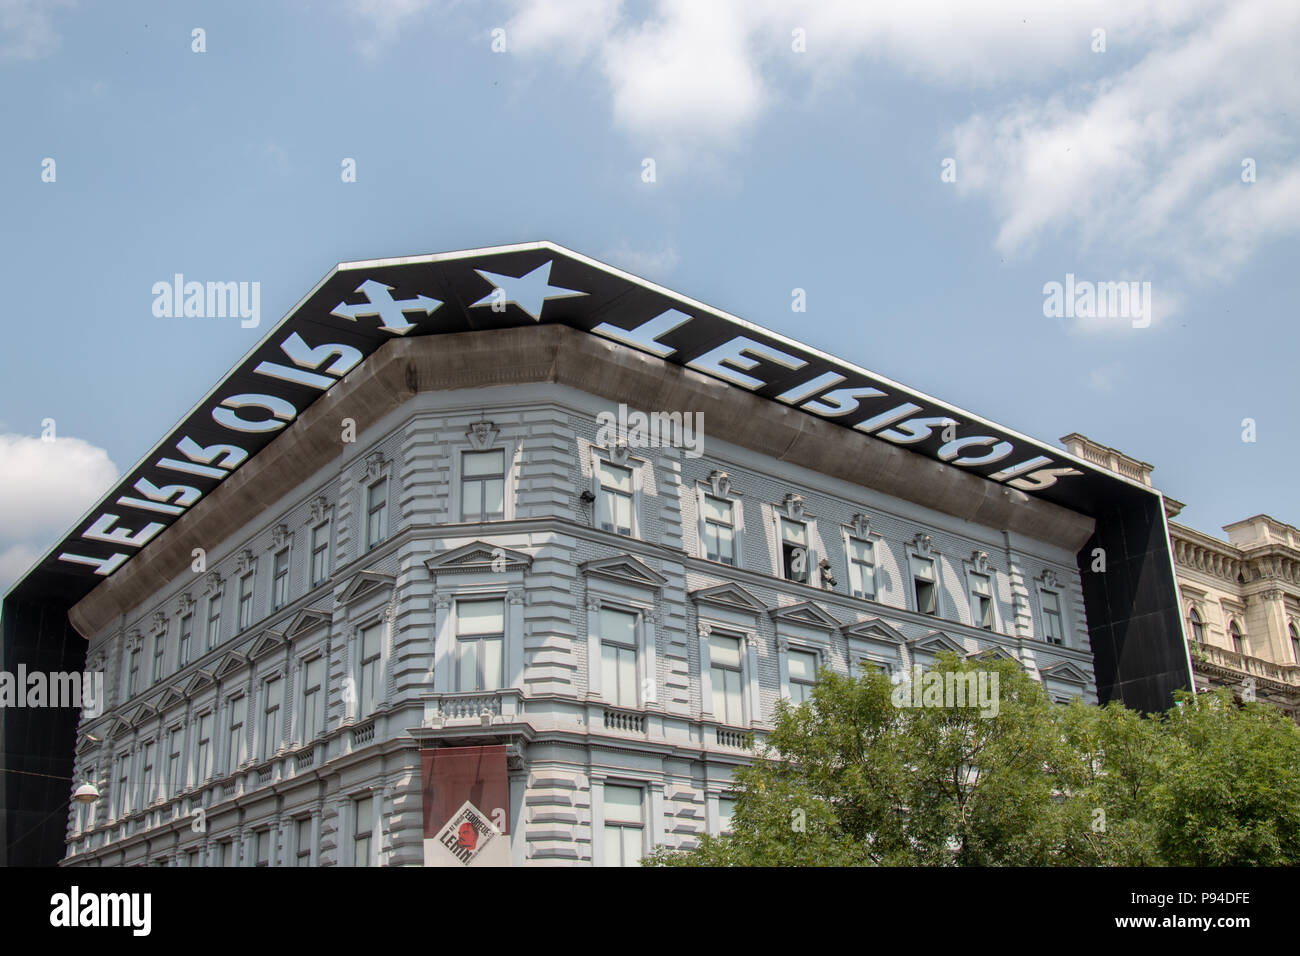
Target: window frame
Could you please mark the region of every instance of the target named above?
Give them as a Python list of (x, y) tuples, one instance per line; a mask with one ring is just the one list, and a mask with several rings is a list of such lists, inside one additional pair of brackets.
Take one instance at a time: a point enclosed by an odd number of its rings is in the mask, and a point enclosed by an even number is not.
[[(285, 681), (283, 675), (276, 673), (265, 677), (260, 683), (259, 696), (262, 705), (259, 720), (259, 763), (269, 760), (280, 750), (280, 742), (283, 738), (284, 700)], [(273, 703), (271, 684), (277, 685), (274, 690), (275, 696)], [(275, 727), (270, 726), (273, 711)]]
[[(454, 601), (454, 629), (452, 635), (451, 661), (452, 693), (486, 693), (499, 691), (507, 687), (507, 645), (509, 626), (509, 603), (506, 595), (481, 595), (469, 593), (455, 596)], [(465, 616), (460, 609), (467, 604), (489, 604), (500, 604), (502, 631), (467, 634), (462, 629)], [(488, 641), (499, 641), (498, 659), (501, 664), (495, 687), (487, 687), (484, 647)], [(469, 643), (477, 644), (474, 656), (476, 673), (473, 687), (462, 687), (462, 646)]]
[[(1038, 589), (1039, 593), (1039, 606), (1040, 620), (1042, 624), (1044, 642), (1052, 646), (1063, 647), (1069, 646), (1067, 642), (1068, 628), (1063, 597), (1065, 588), (1057, 587), (1047, 587), (1040, 585)], [(1053, 640), (1049, 632), (1048, 623), (1051, 617), (1044, 598), (1048, 595), (1052, 596), (1056, 603), (1055, 615), (1062, 634), (1059, 640)]]
[[(601, 654), (599, 665), (602, 669), (600, 691), (602, 698), (612, 706), (627, 709), (640, 709), (644, 704), (642, 697), (642, 660), (641, 647), (644, 639), (642, 621), (643, 612), (613, 602), (602, 600), (597, 612), (599, 627), (598, 641)], [(621, 651), (630, 651), (632, 656), (633, 685), (631, 689), (631, 703), (626, 702), (618, 695), (611, 696), (611, 689), (607, 683), (605, 651), (606, 646)], [(617, 637), (606, 635), (603, 616), (608, 613), (621, 615), (632, 618), (632, 635), (629, 643)], [(616, 665), (615, 677), (621, 672)]]
[[(602, 782), (601, 819), (602, 866), (636, 866), (647, 854), (647, 835), (650, 831), (647, 818), (650, 803), (648, 789), (645, 784), (632, 781), (617, 780)], [(611, 789), (637, 792), (638, 820), (611, 819), (609, 798)], [(635, 860), (629, 862), (623, 861), (628, 833), (635, 833), (640, 843), (640, 850)], [(609, 837), (612, 830), (618, 832), (619, 848), (619, 863), (614, 863), (609, 858)]]
[[(272, 554), (271, 611), (277, 611), (290, 604), (290, 569), (291, 545), (286, 545)], [(283, 558), (283, 567), (279, 564)]]
[[(311, 588), (315, 588), (326, 581), (330, 575), (331, 537), (332, 525), (330, 519), (326, 518), (313, 526), (311, 532), (308, 574)], [(320, 577), (317, 576), (317, 555), (322, 555)]]
[[(847, 576), (847, 583), (849, 596), (859, 600), (865, 600), (879, 604), (877, 544), (876, 537), (870, 534), (858, 535), (851, 529), (846, 529), (844, 540)], [(870, 568), (870, 594), (859, 594), (855, 592), (855, 568)], [(871, 559), (870, 563), (863, 563), (854, 556), (853, 547), (855, 543), (864, 544), (870, 551)], [(861, 572), (864, 582), (866, 578), (866, 572)]]
[[(458, 470), (457, 476), (459, 495), (457, 512), (461, 522), (468, 523), (472, 522), (479, 523), (505, 520), (508, 512), (507, 501), (510, 490), (509, 476), (511, 464), (510, 450), (505, 444), (493, 447), (460, 449), (457, 460)], [(486, 506), (487, 488), (488, 482), (500, 480), (501, 485), (501, 512), (478, 511), (475, 517), (467, 517), (467, 485), (471, 483), (479, 485), (479, 506)], [(466, 474), (466, 463), (470, 456), (485, 456), (499, 453), (501, 460), (500, 474), (492, 473), (470, 476)]]
[[(384, 474), (376, 480), (365, 484), (365, 513), (366, 519), (365, 532), (365, 550), (369, 552), (389, 539), (390, 526), (389, 517), (389, 497), (390, 493), (389, 474)], [(376, 515), (379, 515), (379, 523), (383, 525), (376, 537), (375, 533)], [(376, 490), (383, 488), (382, 495), (377, 495)]]
[[(908, 594), (910, 609), (916, 613), (938, 618), (942, 618), (941, 585), (941, 568), (938, 556), (933, 554), (925, 555), (913, 553), (909, 555), (910, 589)], [(933, 610), (922, 610), (921, 593), (918, 589), (919, 583), (928, 583), (932, 590)], [(928, 582), (917, 572), (925, 565), (929, 565), (932, 575)]]
[[(640, 532), (638, 519), (639, 491), (639, 470), (635, 460), (630, 456), (622, 463), (612, 460), (612, 456), (593, 454), (592, 474), (595, 497), (592, 506), (592, 521), (596, 529), (626, 537), (639, 538)], [(628, 527), (626, 531), (619, 525), (612, 504), (610, 508), (610, 527), (605, 527), (601, 520), (601, 509), (607, 495), (611, 501), (626, 499), (628, 510)], [(625, 492), (620, 489), (608, 487), (604, 484), (603, 468), (627, 472), (629, 489)]]

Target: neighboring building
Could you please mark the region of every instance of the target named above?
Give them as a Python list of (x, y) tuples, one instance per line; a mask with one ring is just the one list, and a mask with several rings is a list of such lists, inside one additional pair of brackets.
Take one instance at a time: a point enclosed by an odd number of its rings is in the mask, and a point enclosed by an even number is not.
[[(1256, 699), (1272, 702), (1300, 723), (1300, 529), (1262, 514), (1224, 526), (1227, 542), (1170, 520), (1169, 533), (1197, 689), (1228, 687), (1238, 699)], [(1061, 440), (1071, 453), (1150, 485), (1152, 466), (1072, 433)], [(1180, 513), (1184, 505), (1168, 497), (1164, 498), (1169, 519)]]
[[(546, 243), (339, 267), (5, 598), (6, 651), (74, 629), (88, 641), (88, 669), (107, 673), (107, 709), (79, 723), (70, 777), (95, 783), (102, 799), (69, 812), (64, 839), (68, 865), (406, 865), (497, 857), (517, 864), (629, 864), (657, 843), (682, 848), (727, 826), (732, 770), (752, 757), (746, 738), (769, 730), (778, 699), (805, 700), (819, 669), (901, 668), (945, 650), (1013, 658), (1054, 696), (1159, 708), (1189, 680), (1160, 497), (1148, 487)], [(453, 816), (467, 800), (505, 834), (496, 838), (477, 816)], [(668, 444), (653, 442), (646, 427), (670, 431)]]

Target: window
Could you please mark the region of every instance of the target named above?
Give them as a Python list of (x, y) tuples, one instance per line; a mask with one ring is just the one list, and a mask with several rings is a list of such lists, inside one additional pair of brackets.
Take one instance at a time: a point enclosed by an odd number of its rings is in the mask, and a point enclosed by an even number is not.
[(817, 674), (817, 655), (813, 652), (790, 649), (787, 654), (790, 697), (790, 701), (793, 706), (799, 706), (810, 698)]
[(258, 830), (255, 834), (255, 867), (269, 867), (270, 863), (270, 855), (271, 833), (269, 830)]
[(1204, 626), (1201, 617), (1194, 606), (1189, 613), (1189, 622), (1193, 640), (1198, 643), (1204, 643)]
[(802, 523), (783, 518), (781, 520), (782, 576), (788, 580), (804, 583), (808, 583), (810, 558), (808, 550), (807, 527)]
[(201, 866), (201, 852), (198, 850), (192, 850), (187, 853), (186, 862), (186, 866), (190, 868), (196, 868)]
[(372, 796), (354, 801), (354, 826), (353, 830), (354, 848), (354, 865), (363, 867), (371, 865), (371, 851), (372, 833), (374, 821)]
[(207, 634), (207, 650), (211, 650), (219, 642), (220, 622), (220, 595), (215, 595), (209, 600)]
[(213, 865), (218, 867), (233, 866), (235, 865), (234, 845), (233, 840), (227, 840), (216, 844), (214, 852), (214, 860)]
[(705, 538), (706, 559), (735, 566), (735, 526), (732, 502), (705, 495), (704, 500)]
[(994, 609), (991, 588), (991, 582), (989, 576), (972, 572), (970, 576), (970, 595), (972, 622), (974, 626), (991, 630), (994, 626)]
[(924, 614), (937, 615), (937, 591), (934, 562), (930, 559), (922, 558), (913, 558), (913, 569), (914, 593), (917, 611)]
[(114, 794), (113, 818), (118, 819), (130, 812), (130, 803), (128, 790), (129, 784), (129, 755), (121, 754), (116, 759), (117, 765), (115, 774), (117, 782)]
[(1230, 625), (1229, 632), (1233, 651), (1238, 654), (1244, 654), (1244, 647), (1241, 632), (1236, 622), (1232, 621)]
[(1059, 645), (1064, 644), (1064, 630), (1062, 619), (1059, 594), (1051, 591), (1042, 591), (1042, 605), (1044, 624), (1044, 634), (1047, 641), (1052, 644)]
[(155, 779), (154, 773), (155, 769), (155, 745), (152, 741), (144, 745), (142, 763), (142, 771), (138, 780), (137, 791), (137, 797), (134, 804), (142, 809), (151, 803), (152, 791), (151, 784)]
[(604, 830), (605, 866), (635, 866), (640, 860), (644, 851), (644, 830), (643, 791), (637, 787), (608, 785), (604, 786)]
[(305, 673), (303, 697), (302, 731), (301, 740), (305, 744), (315, 739), (320, 732), (322, 723), (322, 688), (324, 660), (321, 656), (307, 662), (304, 668)]
[(501, 520), (504, 516), (505, 460), (503, 448), (489, 451), (466, 452), (462, 453), (461, 521)]
[(187, 666), (190, 661), (193, 627), (193, 614), (186, 614), (181, 617), (180, 621), (177, 668), (181, 669)]
[(382, 624), (375, 624), (361, 630), (360, 641), (359, 706), (358, 715), (364, 717), (373, 712), (379, 700), (379, 684), (382, 644)]
[(631, 469), (599, 461), (598, 468), (600, 491), (597, 503), (597, 522), (600, 529), (630, 536), (632, 532), (633, 498), (633, 478)]
[(606, 699), (617, 706), (635, 708), (638, 703), (636, 635), (636, 616), (630, 613), (602, 608), (600, 612), (600, 622), (602, 681), (602, 692)]
[(1294, 662), (1300, 663), (1300, 634), (1294, 624), (1288, 624), (1288, 631)]
[(367, 549), (372, 548), (383, 541), (387, 536), (387, 513), (388, 479), (386, 477), (367, 488)]
[(273, 609), (283, 608), (288, 602), (289, 558), (289, 553), (287, 548), (275, 553), (273, 560), (273, 571), (272, 604)]
[(182, 728), (174, 728), (169, 731), (168, 740), (167, 776), (165, 784), (165, 791), (169, 797), (174, 796), (184, 788), (182, 765), (183, 733)]
[(874, 601), (876, 597), (874, 555), (874, 547), (871, 541), (850, 537), (848, 551), (850, 592), (852, 596)]
[(237, 614), (237, 622), (238, 630), (242, 631), (250, 627), (253, 621), (253, 572), (249, 572), (240, 578)]
[(741, 654), (741, 639), (712, 633), (709, 637), (710, 657), (710, 671), (712, 686), (712, 706), (714, 717), (726, 724), (737, 726), (742, 725)]
[(720, 834), (726, 834), (731, 832), (732, 828), (732, 819), (734, 812), (736, 802), (735, 798), (729, 797), (718, 797), (718, 806), (719, 828)]
[(310, 817), (296, 820), (296, 865), (302, 867), (310, 866), (312, 854), (312, 821)]
[(246, 717), (246, 709), (247, 701), (244, 695), (230, 700), (230, 719), (228, 755), (229, 759), (228, 772), (233, 772), (245, 762), (246, 756), (244, 728)]
[(127, 694), (128, 697), (133, 696), (139, 689), (140, 648), (138, 647), (131, 650), (128, 661)]
[(165, 650), (166, 633), (163, 632), (156, 635), (154, 641), (154, 648), (151, 675), (151, 683), (157, 684), (162, 678)]
[(266, 760), (273, 756), (279, 747), (281, 726), (280, 721), (280, 714), (282, 699), (282, 682), (278, 677), (264, 682), (264, 708), (261, 731), (261, 759)]
[(500, 689), (503, 683), (504, 600), (498, 600), (462, 601), (457, 603), (456, 690), (462, 692)]
[(200, 785), (206, 781), (211, 773), (212, 761), (211, 741), (213, 716), (210, 712), (200, 716), (198, 725), (195, 764), (195, 784)]
[(311, 539), (311, 583), (313, 587), (324, 581), (329, 571), (329, 526), (327, 521), (313, 527)]

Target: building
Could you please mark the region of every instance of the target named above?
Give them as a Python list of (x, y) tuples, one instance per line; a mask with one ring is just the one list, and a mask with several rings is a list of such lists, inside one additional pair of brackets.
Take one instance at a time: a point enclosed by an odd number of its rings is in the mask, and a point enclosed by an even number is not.
[[(1167, 525), (1197, 690), (1228, 687), (1238, 699), (1257, 699), (1273, 703), (1300, 723), (1300, 530), (1263, 514), (1226, 525), (1227, 542), (1171, 520)], [(1061, 439), (1071, 453), (1150, 485), (1153, 467), (1075, 433)], [(1165, 496), (1166, 512), (1172, 520), (1185, 505)]]
[[(57, 853), (67, 865), (416, 865), (448, 862), (619, 865), (660, 843), (680, 847), (726, 827), (731, 770), (751, 758), (747, 738), (768, 729), (779, 697), (802, 701), (819, 668), (902, 667), (945, 650), (1017, 659), (1055, 696), (1162, 709), (1191, 679), (1160, 494), (1140, 483), (549, 243), (338, 266), (5, 597), (5, 661), (105, 673), (103, 712), (0, 711), (7, 752), (98, 788), (102, 798), (58, 818)], [(7, 793), (9, 853), (47, 854), (52, 832), (28, 824), (60, 807), (45, 792)]]

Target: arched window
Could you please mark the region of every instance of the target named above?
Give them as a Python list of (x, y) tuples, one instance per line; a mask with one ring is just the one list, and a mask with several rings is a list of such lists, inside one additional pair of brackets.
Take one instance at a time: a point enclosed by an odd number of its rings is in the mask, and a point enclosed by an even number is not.
[(1300, 635), (1294, 623), (1288, 623), (1288, 631), (1294, 662), (1300, 665)]
[(1192, 607), (1189, 613), (1189, 622), (1192, 639), (1197, 643), (1204, 643), (1204, 627), (1203, 622), (1196, 608)]
[(1235, 653), (1244, 654), (1241, 632), (1235, 620), (1230, 623), (1229, 630), (1229, 635), (1231, 640), (1232, 648)]

